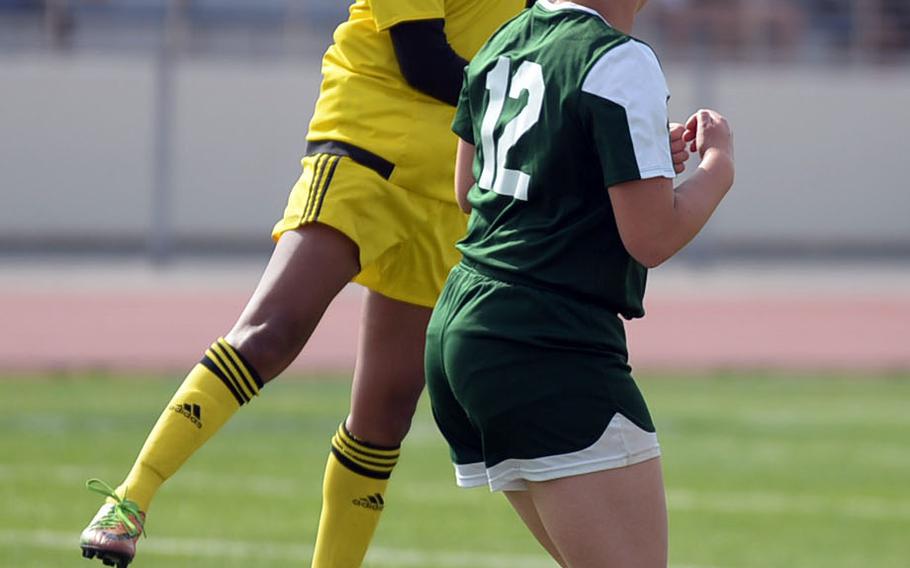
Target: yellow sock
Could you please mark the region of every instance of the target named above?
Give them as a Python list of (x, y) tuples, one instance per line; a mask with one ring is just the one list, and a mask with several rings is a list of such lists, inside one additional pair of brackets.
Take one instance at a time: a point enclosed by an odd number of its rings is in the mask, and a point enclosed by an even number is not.
[(245, 403), (258, 393), (263, 384), (253, 369), (223, 338), (219, 338), (206, 352), (202, 360), (191, 371), (164, 410), (145, 442), (137, 459), (127, 477), (115, 492), (120, 496), (136, 502), (142, 511), (147, 511), (153, 497), (164, 481), (174, 474), (191, 455), (196, 451)]
[(380, 447), (354, 438), (342, 423), (332, 440), (332, 450), (326, 467), (323, 490), (323, 504), (313, 561), (312, 568), (357, 568), (361, 565), (385, 504), (384, 495), (390, 474), (398, 460), (400, 448)]

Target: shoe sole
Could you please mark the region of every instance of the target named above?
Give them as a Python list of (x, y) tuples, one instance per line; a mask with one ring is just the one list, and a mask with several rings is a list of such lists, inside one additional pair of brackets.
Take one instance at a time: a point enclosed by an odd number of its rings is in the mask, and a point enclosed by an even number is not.
[(82, 554), (84, 558), (89, 559), (98, 558), (105, 566), (116, 566), (116, 568), (127, 568), (132, 560), (132, 558), (124, 555), (104, 550), (82, 546)]

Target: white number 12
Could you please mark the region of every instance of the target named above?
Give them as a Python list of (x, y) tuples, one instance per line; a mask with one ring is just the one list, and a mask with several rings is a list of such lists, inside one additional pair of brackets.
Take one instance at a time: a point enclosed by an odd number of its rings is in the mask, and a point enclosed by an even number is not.
[(501, 116), (506, 98), (506, 90), (509, 82), (510, 60), (501, 56), (492, 70), (487, 74), (486, 88), (489, 92), (489, 102), (481, 123), (481, 139), (483, 154), (483, 167), (478, 184), (481, 189), (491, 190), (500, 195), (510, 196), (525, 202), (528, 198), (529, 175), (520, 171), (505, 168), (506, 157), (509, 151), (539, 120), (544, 98), (545, 85), (541, 65), (528, 61), (522, 62), (513, 76), (508, 93), (509, 98), (518, 99), (524, 90), (528, 92), (527, 104), (520, 113), (506, 124), (498, 140), (494, 140), (494, 130)]

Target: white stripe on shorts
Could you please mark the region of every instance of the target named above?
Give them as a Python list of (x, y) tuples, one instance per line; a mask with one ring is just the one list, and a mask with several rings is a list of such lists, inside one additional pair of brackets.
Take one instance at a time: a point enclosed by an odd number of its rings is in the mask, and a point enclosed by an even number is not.
[(484, 462), (478, 462), (469, 464), (454, 464), (456, 476), (456, 482), (459, 487), (470, 488), (484, 486), (488, 484), (488, 477)]
[(608, 425), (600, 439), (590, 446), (576, 452), (530, 459), (508, 459), (488, 469), (481, 463), (455, 465), (457, 485), (461, 487), (476, 487), (488, 484), (491, 491), (518, 491), (527, 489), (527, 481), (544, 481), (624, 467), (660, 456), (660, 449), (656, 434), (644, 431), (618, 412)]

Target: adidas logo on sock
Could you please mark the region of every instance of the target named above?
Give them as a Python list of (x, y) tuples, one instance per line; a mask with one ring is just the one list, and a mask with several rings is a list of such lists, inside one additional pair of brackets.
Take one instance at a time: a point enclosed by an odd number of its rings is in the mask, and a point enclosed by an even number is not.
[(352, 500), (354, 505), (377, 511), (382, 511), (384, 507), (384, 500), (381, 494), (377, 493), (376, 494)]
[(201, 413), (201, 407), (197, 404), (182, 403), (184, 404), (175, 404), (171, 409), (175, 412), (184, 416), (188, 419), (200, 429), (202, 428)]

